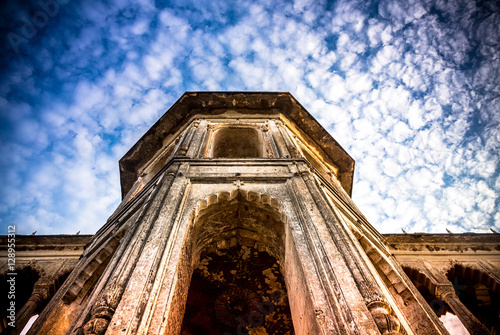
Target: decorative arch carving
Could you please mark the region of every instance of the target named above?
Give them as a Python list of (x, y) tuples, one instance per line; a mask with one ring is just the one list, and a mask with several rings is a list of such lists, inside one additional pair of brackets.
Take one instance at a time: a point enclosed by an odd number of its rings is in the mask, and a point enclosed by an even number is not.
[(408, 266), (404, 266), (402, 267), (404, 271), (412, 281), (416, 281), (420, 283), (427, 289), (432, 293), (434, 294), (437, 285), (433, 281), (428, 275), (424, 273), (419, 269), (414, 267)]
[[(201, 261), (209, 257), (231, 255), (244, 249), (252, 251), (252, 255), (264, 252), (275, 259), (279, 266), (279, 270), (284, 278), (284, 282), (288, 296), (289, 304), (293, 321), (293, 326), (299, 334), (312, 333), (320, 333), (321, 318), (315, 313), (308, 286), (304, 274), (304, 270), (297, 255), (296, 245), (290, 237), (289, 221), (283, 210), (281, 202), (270, 195), (239, 189), (233, 189), (229, 191), (219, 192), (198, 200), (193, 207), (189, 220), (190, 224), (185, 237), (180, 257), (181, 261), (176, 269), (177, 284), (173, 294), (175, 302), (169, 311), (165, 327), (174, 333), (178, 333), (181, 329), (185, 306), (191, 281), (194, 277), (193, 272), (198, 266), (204, 269), (205, 263)], [(255, 226), (261, 227), (258, 235), (252, 231)]]
[(289, 222), (285, 214), (283, 214), (283, 207), (279, 201), (270, 196), (256, 192), (243, 190), (239, 188), (229, 191), (225, 191), (210, 195), (204, 199), (198, 201), (194, 211), (194, 215), (193, 219), (196, 219), (205, 213), (213, 205), (228, 203), (236, 199), (239, 201), (246, 201), (261, 206), (266, 207), (280, 215), (280, 219), (285, 223)]

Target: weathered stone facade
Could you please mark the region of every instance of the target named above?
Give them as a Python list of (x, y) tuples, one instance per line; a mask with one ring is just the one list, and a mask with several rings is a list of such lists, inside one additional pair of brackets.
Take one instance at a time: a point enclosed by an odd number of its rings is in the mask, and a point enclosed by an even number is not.
[[(77, 262), (71, 261), (71, 271), (62, 285), (43, 298), (48, 301), (31, 329), (30, 334), (390, 334), (448, 334), (426, 292), (443, 302), (443, 308), (456, 314), (473, 335), (498, 331), (498, 323), (493, 316), (478, 317), (474, 313), (498, 307), (500, 256), (500, 235), (380, 235), (369, 223), (350, 199), (353, 182), (354, 161), (342, 148), (289, 93), (186, 92), (120, 161), (123, 201), (106, 223), (89, 241)], [(452, 286), (454, 277), (474, 287), (476, 302), (471, 312)], [(40, 309), (41, 304), (27, 302), (29, 315)], [(39, 269), (38, 260), (28, 266)]]

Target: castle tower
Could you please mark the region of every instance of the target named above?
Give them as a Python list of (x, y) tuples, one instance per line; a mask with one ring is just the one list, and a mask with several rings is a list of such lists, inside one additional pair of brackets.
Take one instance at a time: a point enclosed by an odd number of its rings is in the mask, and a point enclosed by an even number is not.
[(40, 315), (32, 329), (35, 334), (414, 334), (449, 334), (391, 254), (382, 237), (368, 222), (350, 199), (353, 182), (354, 160), (289, 93), (233, 92), (186, 92), (120, 160), (121, 182), (123, 201), (106, 223), (91, 240), (74, 269)]

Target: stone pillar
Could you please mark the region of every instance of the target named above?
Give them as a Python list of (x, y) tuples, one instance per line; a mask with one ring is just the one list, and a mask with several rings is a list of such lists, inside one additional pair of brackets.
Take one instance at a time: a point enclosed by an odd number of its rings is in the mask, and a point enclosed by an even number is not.
[(447, 303), (451, 307), (455, 314), (460, 320), (464, 326), (469, 332), (470, 334), (479, 335), (490, 335), (490, 333), (487, 329), (467, 308), (460, 300), (456, 294), (452, 283), (448, 281), (447, 283), (439, 283), (436, 287), (435, 292), (435, 296), (439, 299)]
[(383, 292), (376, 286), (376, 282), (367, 266), (362, 259), (360, 254), (353, 244), (348, 242), (350, 239), (346, 232), (329, 207), (329, 203), (324, 198), (324, 193), (322, 193), (314, 178), (308, 170), (307, 167), (300, 164), (299, 171), (326, 224), (332, 239), (349, 269), (363, 298), (365, 303), (373, 318), (381, 334), (403, 334), (404, 330), (398, 318), (392, 313), (392, 309), (387, 301), (385, 300)]
[(418, 270), (424, 274), (430, 280), (431, 284), (430, 291), (433, 292), (436, 298), (448, 304), (470, 334), (479, 335), (490, 335), (490, 333), (487, 329), (467, 308), (459, 299), (455, 291), (453, 284), (449, 281), (444, 273), (444, 268), (440, 271), (428, 263), (424, 262), (419, 262), (418, 266)]
[(105, 333), (118, 305), (120, 301), (126, 286), (140, 256), (143, 248), (147, 242), (150, 231), (163, 205), (164, 200), (168, 192), (175, 177), (175, 173), (170, 168), (159, 181), (160, 185), (156, 193), (154, 191), (149, 207), (145, 209), (142, 217), (136, 224), (140, 225), (134, 235), (128, 243), (128, 247), (124, 254), (122, 255), (115, 268), (113, 277), (109, 280), (105, 288), (101, 292), (97, 301), (92, 307), (91, 312), (90, 319), (83, 327), (83, 333), (86, 335), (99, 335)]

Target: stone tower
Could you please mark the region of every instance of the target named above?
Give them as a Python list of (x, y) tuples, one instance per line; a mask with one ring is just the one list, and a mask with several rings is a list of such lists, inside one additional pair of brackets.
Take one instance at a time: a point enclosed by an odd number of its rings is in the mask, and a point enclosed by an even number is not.
[[(354, 160), (289, 93), (247, 92), (186, 92), (120, 160), (121, 182), (123, 201), (101, 229), (93, 236), (75, 267), (40, 315), (31, 331), (36, 334), (281, 334), (449, 334), (404, 272), (384, 242), (384, 238), (367, 222), (350, 198), (353, 181)], [(479, 324), (477, 334), (487, 334)]]

